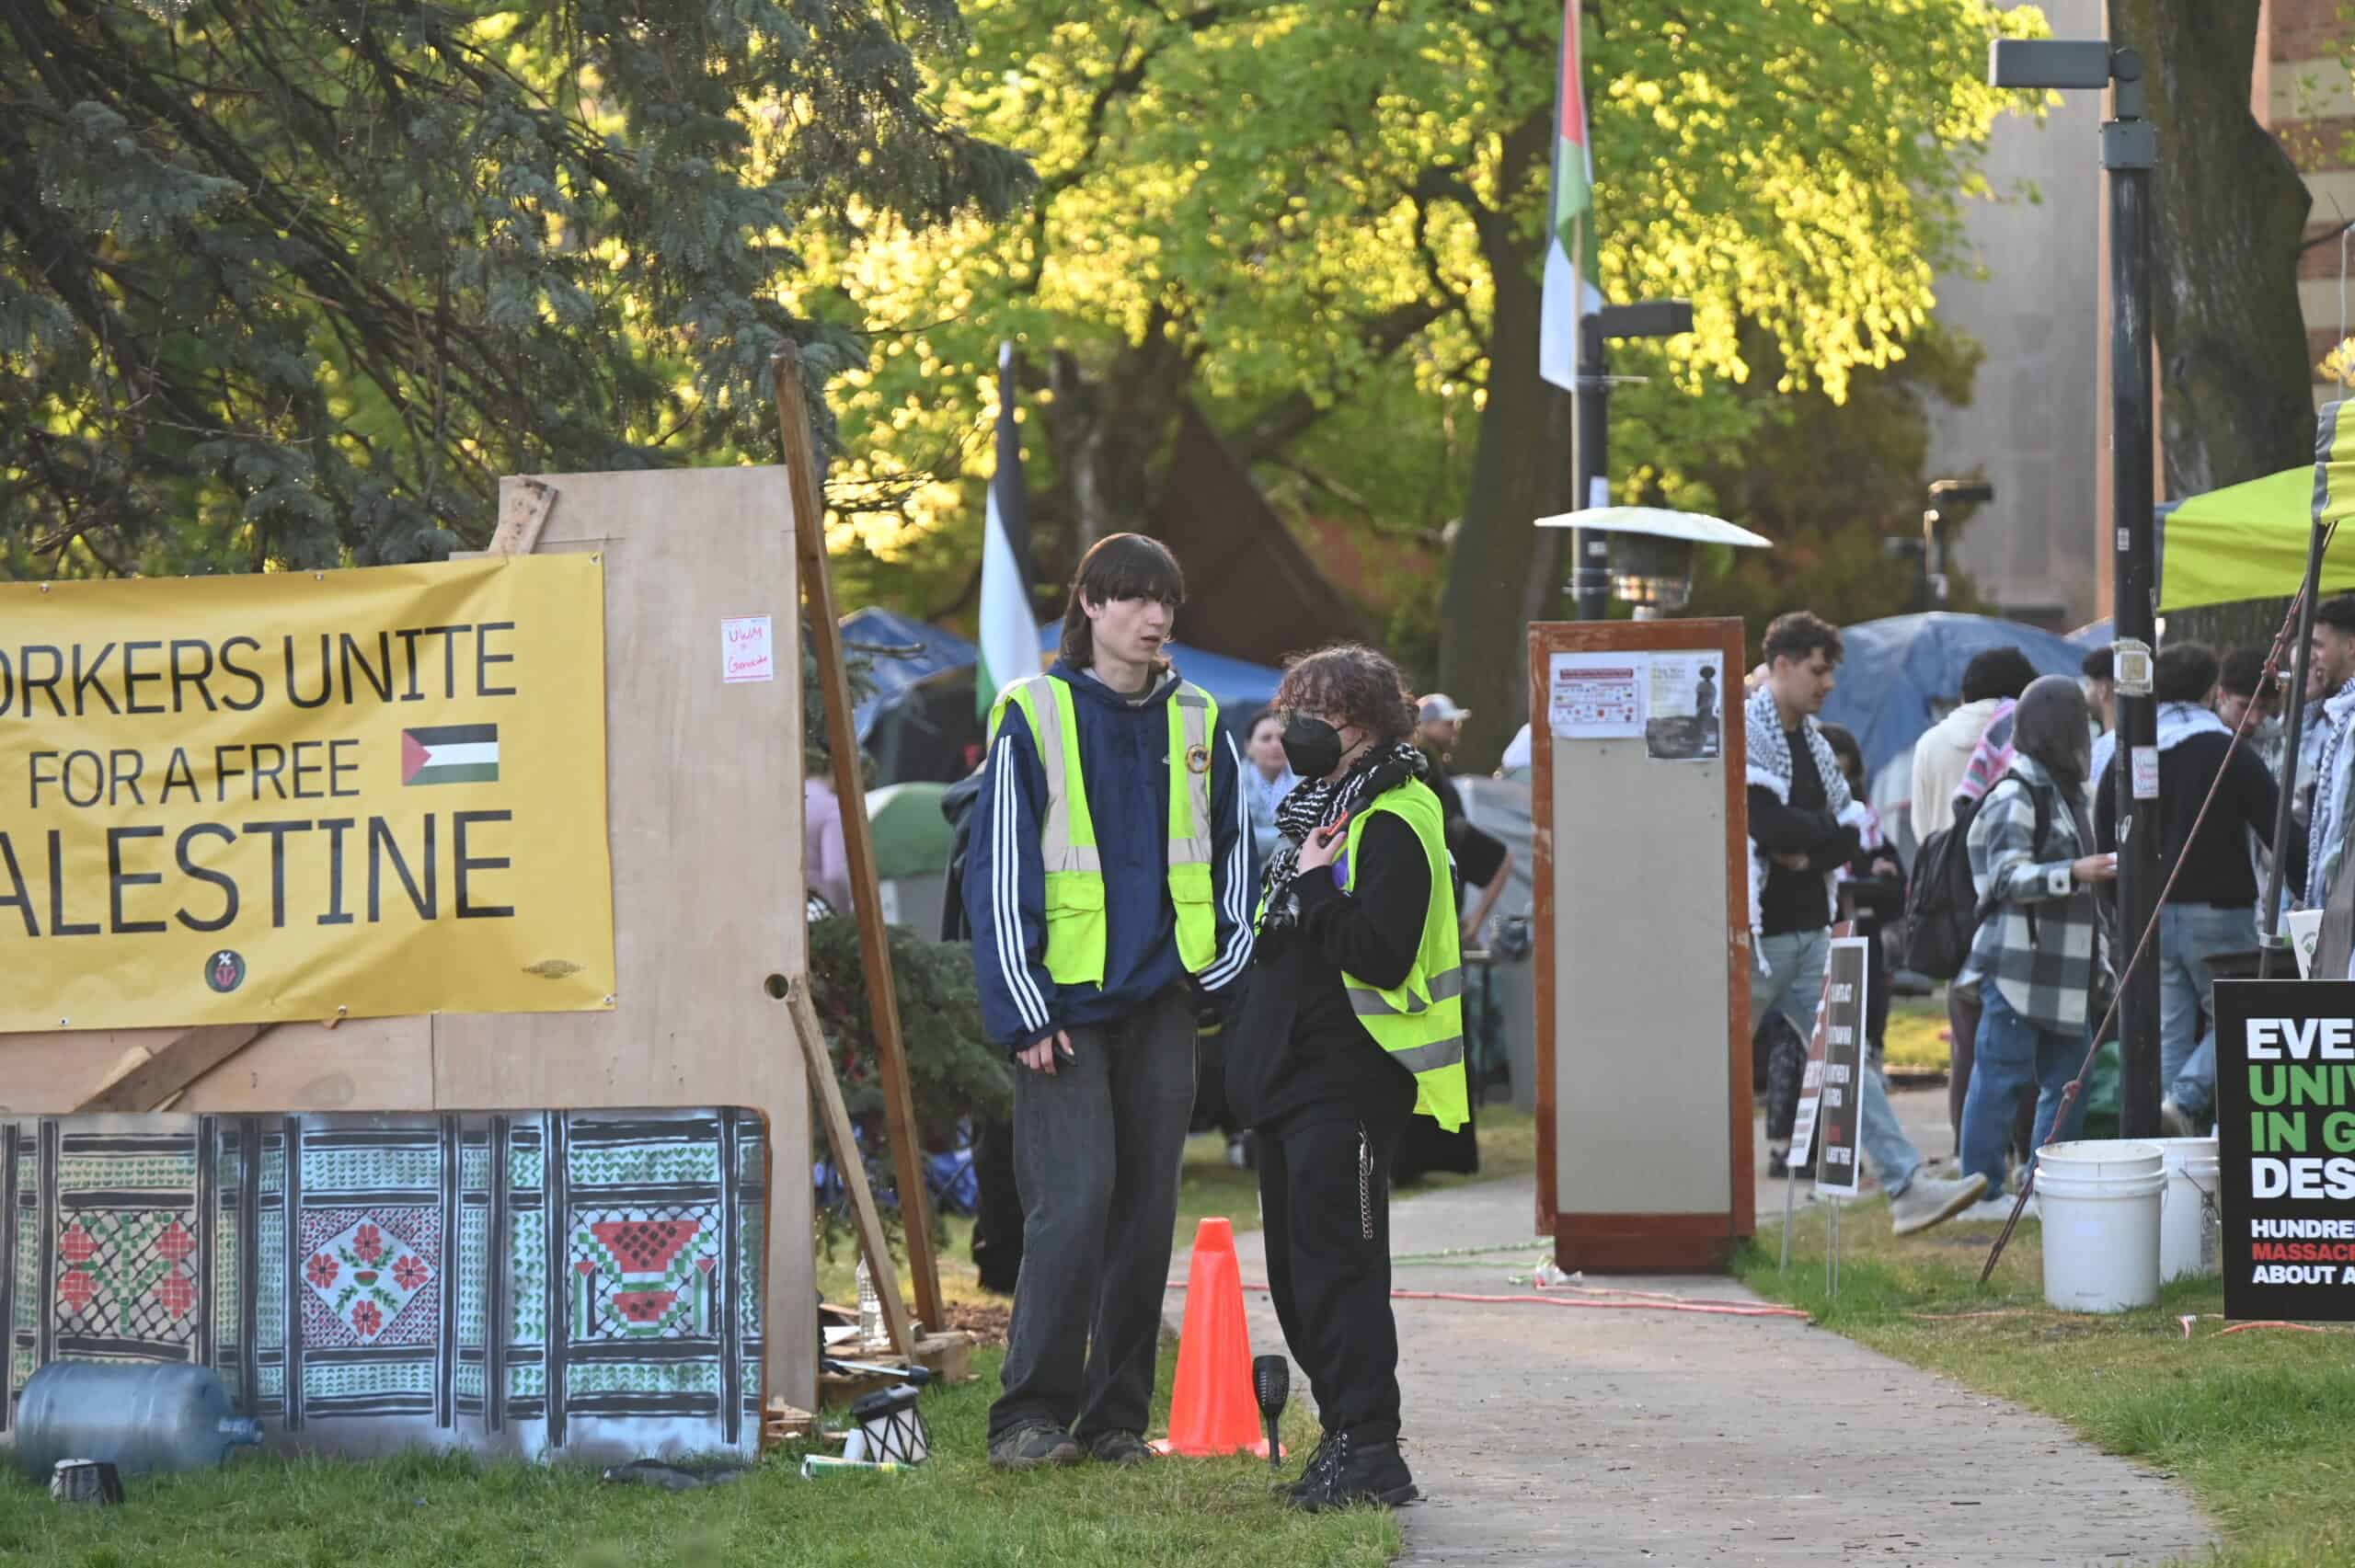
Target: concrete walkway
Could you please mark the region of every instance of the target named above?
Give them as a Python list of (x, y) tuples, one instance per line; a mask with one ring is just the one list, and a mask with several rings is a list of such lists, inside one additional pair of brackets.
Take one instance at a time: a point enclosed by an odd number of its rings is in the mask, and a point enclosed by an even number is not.
[[(1890, 1564), (2157, 1563), (2200, 1553), (2214, 1537), (2182, 1492), (2151, 1472), (2077, 1441), (2057, 1423), (1982, 1396), (1794, 1319), (1398, 1300), (1407, 1454), (1427, 1501), (1401, 1512), (1407, 1563), (1819, 1563), (1840, 1559)], [(1524, 1177), (1404, 1198), (1393, 1207), (1393, 1251), (1401, 1255), (1526, 1242), (1534, 1230), (1534, 1183)], [(1400, 1265), (1397, 1288), (1505, 1295), (1545, 1249), (1534, 1241), (1528, 1252)], [(1611, 1284), (1736, 1302), (1757, 1299), (1725, 1278), (1613, 1279)], [(1931, 1117), (1928, 1094), (1901, 1096), (1925, 1156), (1947, 1153), (1942, 1091)], [(1255, 1350), (1283, 1343), (1265, 1294), (1246, 1292)], [(1265, 1280), (1260, 1234), (1236, 1238), (1245, 1281)]]

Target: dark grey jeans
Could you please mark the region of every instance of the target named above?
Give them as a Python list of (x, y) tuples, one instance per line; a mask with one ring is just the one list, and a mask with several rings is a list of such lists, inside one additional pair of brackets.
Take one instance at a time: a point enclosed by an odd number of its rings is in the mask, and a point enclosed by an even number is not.
[(991, 1436), (1035, 1421), (1063, 1426), (1084, 1440), (1114, 1430), (1143, 1434), (1149, 1415), (1182, 1158), (1195, 1088), (1196, 1027), (1193, 1009), (1184, 988), (1173, 988), (1117, 1024), (1070, 1030), (1074, 1057), (1060, 1060), (1053, 1076), (1016, 1065), (1015, 1161), (1025, 1214), (1023, 1254), (1002, 1373), (1003, 1392), (989, 1413)]

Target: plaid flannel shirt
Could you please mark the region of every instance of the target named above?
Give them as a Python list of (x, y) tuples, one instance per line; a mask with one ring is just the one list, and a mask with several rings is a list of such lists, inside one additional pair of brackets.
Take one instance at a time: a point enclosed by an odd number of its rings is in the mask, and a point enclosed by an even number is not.
[[(2093, 894), (2074, 883), (2071, 864), (2094, 848), (2079, 844), (2072, 816), (2049, 773), (2026, 754), (2014, 755), (2010, 779), (2000, 781), (1985, 795), (1969, 830), (1968, 848), (1974, 884), (1982, 898), (1993, 906), (1975, 934), (1969, 967), (1997, 986), (2008, 1004), (2024, 1018), (2048, 1030), (2084, 1030), (2100, 944)], [(2034, 841), (2036, 811), (2031, 788), (2048, 795), (2049, 825), (2040, 858)]]

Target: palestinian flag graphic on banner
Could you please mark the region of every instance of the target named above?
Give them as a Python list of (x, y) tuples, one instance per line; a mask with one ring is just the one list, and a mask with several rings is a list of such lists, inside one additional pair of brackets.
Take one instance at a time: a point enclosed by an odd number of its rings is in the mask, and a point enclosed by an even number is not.
[(499, 775), (498, 728), (494, 723), (408, 728), (402, 733), (402, 783), (407, 785), (497, 782)]

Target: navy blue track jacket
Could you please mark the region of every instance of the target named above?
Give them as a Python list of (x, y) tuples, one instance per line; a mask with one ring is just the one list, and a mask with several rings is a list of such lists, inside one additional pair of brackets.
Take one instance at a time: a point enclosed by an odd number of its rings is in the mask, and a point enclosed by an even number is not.
[[(1035, 739), (1021, 708), (1010, 703), (990, 749), (984, 779), (972, 807), (962, 891), (972, 931), (974, 961), (984, 1028), (990, 1039), (1015, 1053), (1073, 1025), (1106, 1024), (1124, 1016), (1187, 977), (1175, 942), (1175, 915), (1168, 894), (1166, 842), (1170, 779), (1167, 704), (1180, 673), (1166, 670), (1147, 696), (1132, 699), (1058, 658), (1049, 671), (1072, 686), (1078, 743), (1105, 885), (1108, 951), (1104, 985), (1057, 985), (1045, 969), (1044, 874), (1039, 841), (1048, 786)], [(1228, 990), (1248, 969), (1252, 949), (1251, 839), (1246, 801), (1237, 786), (1240, 762), (1230, 734), (1222, 729), (1213, 736), (1211, 796), (1216, 955), (1198, 983), (1212, 995)]]

